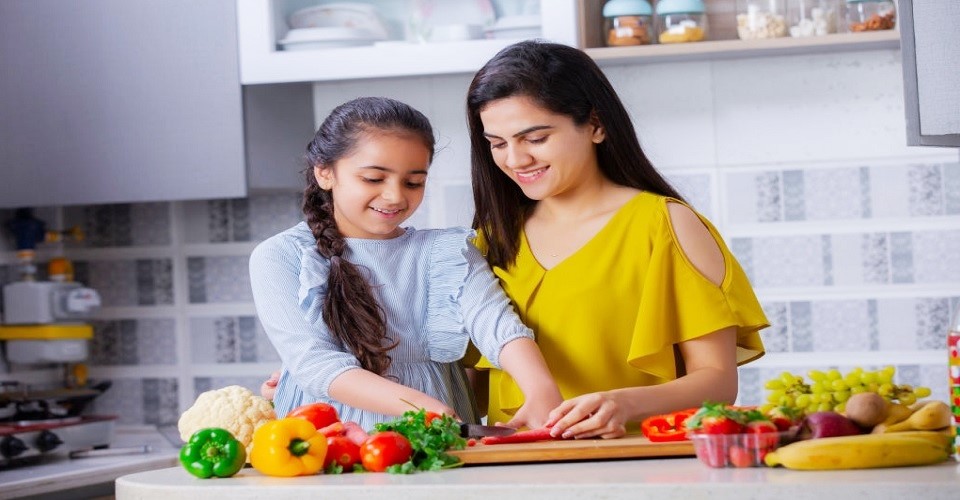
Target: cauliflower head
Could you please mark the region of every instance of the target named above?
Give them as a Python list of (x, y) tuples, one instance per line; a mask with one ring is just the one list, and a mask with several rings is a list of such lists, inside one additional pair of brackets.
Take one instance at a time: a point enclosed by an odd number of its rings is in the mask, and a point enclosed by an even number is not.
[(233, 385), (201, 393), (192, 406), (182, 414), (178, 422), (178, 428), (182, 440), (186, 442), (198, 430), (209, 427), (218, 427), (228, 430), (245, 446), (248, 458), (252, 449), (252, 440), (254, 432), (260, 425), (277, 418), (271, 402), (242, 386)]

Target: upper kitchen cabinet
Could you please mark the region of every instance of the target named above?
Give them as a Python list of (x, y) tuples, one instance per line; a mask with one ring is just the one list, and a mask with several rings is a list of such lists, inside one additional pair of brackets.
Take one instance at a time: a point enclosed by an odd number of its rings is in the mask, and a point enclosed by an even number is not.
[(138, 201), (236, 197), (246, 195), (241, 87), (239, 81), (235, 0), (95, 0), (73, 1), (49, 0), (3, 0), (0, 4), (0, 130), (0, 206), (63, 205)]
[(960, 32), (957, 28), (960, 23), (960, 3), (899, 0), (907, 132), (907, 144), (913, 146), (949, 146), (960, 147)]
[(352, 2), (313, 0), (236, 0), (241, 83), (252, 84), (338, 80), (475, 72), (501, 48), (523, 38), (540, 37), (575, 46), (577, 35), (577, 0), (375, 0)]

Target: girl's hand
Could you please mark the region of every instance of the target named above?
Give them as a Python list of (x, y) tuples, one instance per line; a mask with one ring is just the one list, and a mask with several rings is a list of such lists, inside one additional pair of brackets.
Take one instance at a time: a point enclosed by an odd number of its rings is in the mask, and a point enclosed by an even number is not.
[(551, 410), (563, 401), (558, 391), (551, 391), (551, 393), (539, 396), (534, 396), (527, 399), (523, 406), (519, 409), (511, 420), (503, 425), (518, 429), (524, 427), (531, 429), (536, 429), (544, 426), (550, 418)]
[(550, 413), (546, 426), (551, 427), (551, 435), (566, 438), (585, 438), (600, 437), (605, 439), (622, 437), (626, 432), (625, 424), (626, 422), (625, 409), (610, 392), (598, 392), (583, 395), (563, 402)]
[(279, 380), (280, 375), (280, 371), (274, 371), (266, 381), (264, 381), (260, 387), (260, 393), (262, 397), (268, 400), (272, 401), (274, 398), (276, 392), (276, 388)]

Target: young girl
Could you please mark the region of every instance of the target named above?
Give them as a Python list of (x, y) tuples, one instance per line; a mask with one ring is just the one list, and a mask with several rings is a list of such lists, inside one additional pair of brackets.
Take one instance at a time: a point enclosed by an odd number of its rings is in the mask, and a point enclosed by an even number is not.
[(532, 331), (521, 323), (482, 256), (469, 241), (474, 234), (468, 229), (420, 230), (399, 227), (420, 205), (434, 149), (434, 133), (425, 115), (400, 102), (384, 98), (357, 98), (332, 110), (307, 148), (308, 171), (303, 208), (307, 220), (259, 244), (250, 258), (251, 281), (257, 313), (283, 364), (273, 403), (280, 418), (299, 405), (319, 401), (333, 404), (342, 419), (354, 421), (367, 429), (417, 406), (475, 423), (479, 417), (460, 360), (471, 340), (494, 366), (502, 366), (518, 383), (528, 402), (516, 415), (514, 425), (540, 426), (560, 400), (559, 392), (532, 337)]
[[(535, 330), (537, 341), (566, 401), (551, 414), (552, 434), (573, 437), (617, 437), (646, 416), (697, 406), (705, 400), (733, 402), (737, 394), (737, 365), (758, 358), (764, 350), (757, 332), (768, 323), (744, 273), (712, 224), (691, 209), (653, 166), (641, 149), (629, 115), (601, 69), (583, 52), (569, 46), (525, 40), (502, 50), (476, 74), (468, 90), (467, 103), (472, 150), (472, 175), (476, 212), (473, 226), (481, 232), (486, 256), (524, 322)], [(489, 421), (503, 421), (527, 400), (513, 378), (484, 361), (478, 367), (490, 369)]]

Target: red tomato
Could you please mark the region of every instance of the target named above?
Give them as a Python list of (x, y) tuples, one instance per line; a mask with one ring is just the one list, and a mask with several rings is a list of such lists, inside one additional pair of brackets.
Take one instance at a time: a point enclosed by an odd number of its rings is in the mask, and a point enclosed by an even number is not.
[(318, 429), (322, 429), (339, 421), (336, 409), (327, 403), (318, 402), (299, 406), (288, 413), (286, 417), (295, 417), (305, 419), (309, 421)]
[(441, 416), (441, 415), (437, 413), (429, 411), (425, 412), (425, 425), (429, 427), (430, 426), (432, 421), (442, 417)]
[(743, 432), (744, 428), (742, 424), (726, 416), (716, 416), (710, 415), (702, 418), (700, 430), (706, 434), (738, 434)]
[(392, 465), (401, 464), (409, 460), (412, 454), (412, 448), (408, 440), (402, 435), (394, 431), (386, 431), (374, 434), (364, 441), (360, 448), (361, 461), (363, 466), (367, 471), (382, 472)]
[(360, 451), (360, 447), (345, 437), (341, 436), (331, 436), (327, 438), (328, 447), (326, 456), (324, 460), (323, 468), (326, 469), (330, 464), (335, 462), (342, 466), (345, 472), (353, 471), (353, 465), (361, 462)]
[(754, 450), (738, 446), (731, 446), (729, 453), (730, 463), (737, 467), (751, 467), (753, 464), (753, 458)]
[(754, 449), (762, 449), (767, 450), (776, 447), (779, 442), (779, 430), (773, 422), (759, 420), (761, 421), (752, 421), (747, 424), (746, 432), (748, 436), (744, 437), (744, 444)]

